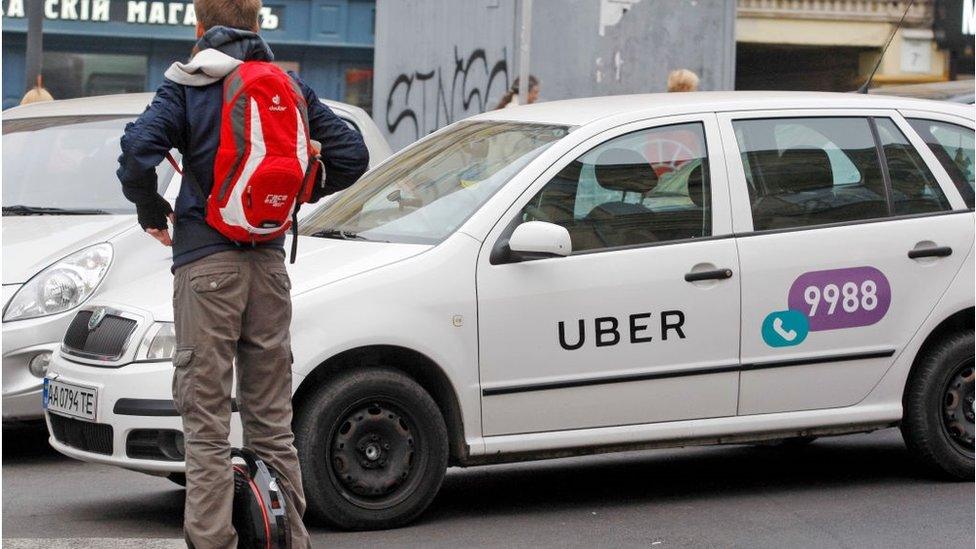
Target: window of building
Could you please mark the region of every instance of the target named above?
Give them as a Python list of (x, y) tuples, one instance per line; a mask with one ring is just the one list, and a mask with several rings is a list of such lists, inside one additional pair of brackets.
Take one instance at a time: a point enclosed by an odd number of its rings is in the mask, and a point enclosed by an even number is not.
[(111, 94), (143, 92), (146, 88), (148, 65), (147, 55), (126, 55), (45, 51), (43, 57), (44, 85), (55, 99), (63, 99)]
[(941, 211), (950, 209), (946, 197), (932, 174), (916, 150), (897, 127), (891, 119), (877, 117), (876, 121), (879, 138), (884, 151), (891, 187), (892, 210), (894, 215), (916, 214)]
[(300, 75), (301, 70), (301, 66), (300, 62), (294, 61), (288, 61), (276, 60), (272, 63), (285, 72), (293, 72)]
[(371, 113), (372, 105), (373, 69), (368, 67), (355, 67), (346, 69), (344, 75), (344, 102), (350, 104), (355, 105)]
[(703, 127), (699, 122), (642, 130), (612, 139), (588, 151), (567, 166), (541, 189), (523, 209), (522, 221), (540, 220), (562, 225), (570, 232), (574, 252), (638, 245), (708, 236), (710, 232), (710, 200), (708, 166)]
[(879, 218), (888, 214), (885, 186), (874, 139), (868, 118), (797, 118), (742, 120), (733, 123), (739, 148), (743, 158), (752, 207), (754, 229), (759, 230), (780, 229)]
[(908, 119), (909, 123), (921, 136), (947, 172), (969, 208), (974, 208), (974, 164), (976, 164), (976, 152), (974, 152), (974, 130), (962, 126), (946, 122), (924, 119)]

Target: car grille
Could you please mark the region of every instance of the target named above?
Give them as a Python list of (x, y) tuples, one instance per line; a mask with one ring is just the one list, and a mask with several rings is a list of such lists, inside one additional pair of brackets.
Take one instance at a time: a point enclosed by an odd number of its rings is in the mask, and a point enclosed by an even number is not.
[(113, 454), (113, 429), (111, 425), (87, 422), (50, 413), (49, 418), (53, 437), (63, 444), (87, 452), (109, 455)]
[(88, 324), (95, 311), (83, 310), (76, 315), (68, 328), (63, 341), (64, 348), (68, 353), (94, 358), (111, 360), (118, 359), (123, 353), (129, 337), (137, 325), (136, 321), (108, 313), (95, 328), (90, 330)]

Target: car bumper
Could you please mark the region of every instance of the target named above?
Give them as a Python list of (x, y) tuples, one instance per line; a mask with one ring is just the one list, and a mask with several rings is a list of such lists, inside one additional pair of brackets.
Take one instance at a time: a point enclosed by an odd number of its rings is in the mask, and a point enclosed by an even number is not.
[[(59, 438), (53, 422), (59, 421), (64, 425), (64, 419), (49, 411), (45, 416), (52, 447), (63, 454), (82, 461), (113, 465), (133, 470), (161, 475), (185, 470), (183, 460), (157, 459), (137, 456), (155, 453), (163, 454), (173, 432), (182, 433), (182, 423), (173, 406), (171, 388), (173, 370), (171, 362), (133, 363), (117, 368), (98, 367), (76, 363), (55, 355), (47, 377), (97, 390), (95, 422), (73, 419), (68, 420), (84, 429), (94, 425), (111, 427), (111, 447), (109, 453), (93, 451), (70, 436)], [(230, 442), (240, 447), (242, 439), (239, 414), (233, 413)], [(161, 433), (154, 444), (152, 434)], [(134, 441), (138, 441), (139, 451), (135, 448)], [(109, 429), (99, 427), (103, 432)]]
[(2, 328), (2, 418), (4, 423), (9, 423), (42, 419), (41, 392), (43, 379), (36, 377), (29, 372), (28, 365), (31, 359), (38, 354), (47, 352), (55, 353), (66, 330), (76, 311), (70, 311), (65, 313), (32, 319), (3, 322)]

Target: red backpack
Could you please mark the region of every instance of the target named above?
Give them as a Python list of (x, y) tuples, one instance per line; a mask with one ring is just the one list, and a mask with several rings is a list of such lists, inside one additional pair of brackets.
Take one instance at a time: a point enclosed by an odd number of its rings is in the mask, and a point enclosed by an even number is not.
[(319, 152), (309, 135), (307, 104), (297, 83), (273, 63), (261, 61), (246, 61), (225, 77), (223, 87), (219, 145), (214, 163), (213, 186), (206, 202), (206, 222), (231, 241), (252, 244), (274, 240), (293, 228), (292, 259), (294, 263), (297, 243), (297, 212), (301, 204), (309, 201), (315, 183), (319, 182), (320, 170)]

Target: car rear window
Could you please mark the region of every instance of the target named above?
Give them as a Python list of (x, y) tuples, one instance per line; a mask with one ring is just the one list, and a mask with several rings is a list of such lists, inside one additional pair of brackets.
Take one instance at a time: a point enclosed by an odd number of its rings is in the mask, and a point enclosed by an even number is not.
[(865, 118), (839, 118), (796, 118), (741, 120), (734, 122), (735, 133), (746, 170), (755, 230), (781, 229), (869, 219), (886, 216), (888, 212), (883, 175), (869, 121)]
[(894, 215), (913, 215), (945, 211), (951, 208), (941, 188), (919, 154), (892, 120), (885, 118), (851, 117), (810, 117), (736, 120), (733, 124), (742, 159), (751, 200), (754, 230), (777, 230), (876, 219)]
[(943, 167), (948, 173), (969, 208), (974, 208), (974, 190), (976, 155), (974, 151), (974, 141), (976, 137), (974, 130), (963, 126), (947, 122), (927, 119), (914, 118), (907, 120), (920, 135)]

